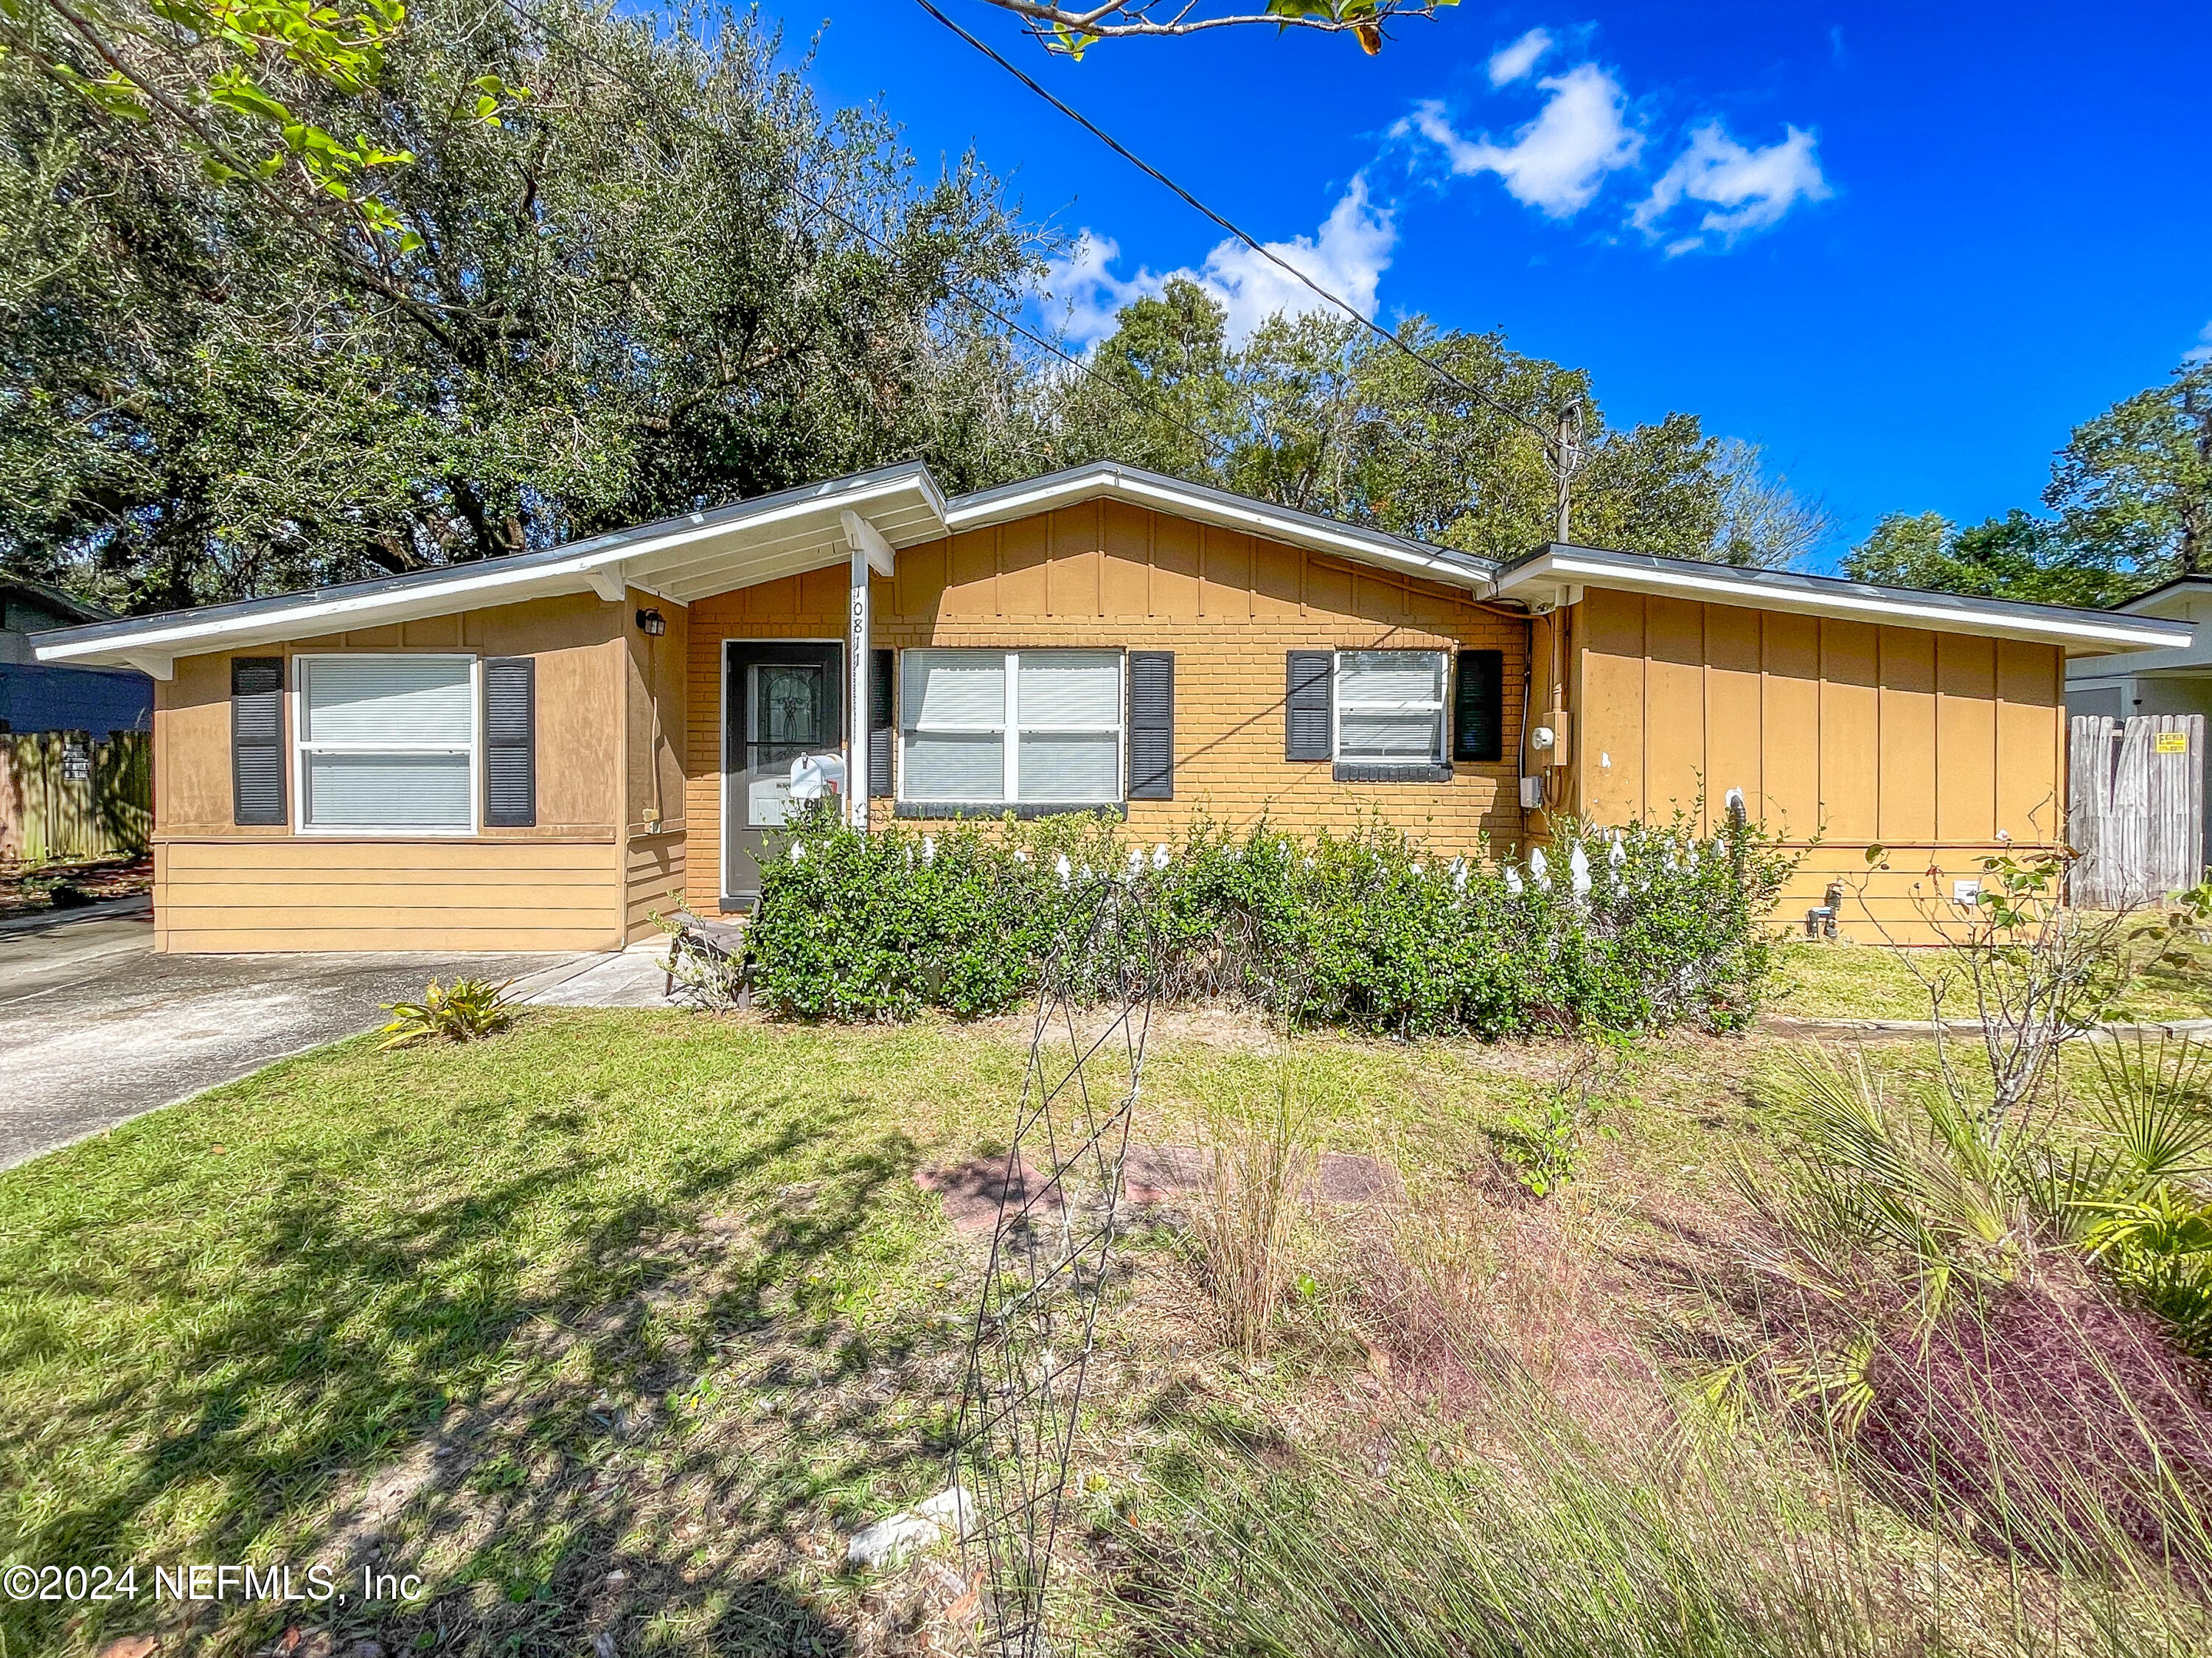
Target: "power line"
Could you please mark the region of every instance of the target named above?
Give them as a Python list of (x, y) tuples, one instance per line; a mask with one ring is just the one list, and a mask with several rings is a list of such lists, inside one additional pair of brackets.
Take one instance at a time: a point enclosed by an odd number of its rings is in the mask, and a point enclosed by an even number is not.
[[(1189, 425), (1140, 398), (1129, 387), (1103, 374), (1091, 364), (1027, 327), (1011, 315), (978, 299), (967, 301), (1012, 331), (1092, 380), (1123, 396), (1141, 415), (1162, 420), (1199, 442), (1211, 453), (1220, 449), (1223, 440)], [(656, 88), (641, 82), (586, 47), (544, 15), (527, 9), (519, 0), (501, 0), (524, 27), (536, 28), (579, 58), (591, 64), (646, 98), (659, 101)], [(890, 244), (823, 199), (817, 197), (793, 179), (787, 185), (793, 195), (887, 256), (896, 252)], [(680, 125), (706, 137), (720, 140), (728, 135), (686, 112), (662, 103), (663, 111)]]
[(1557, 466), (1571, 471), (1565, 438), (1546, 432), (1539, 423), (1451, 373), (1266, 246), (1156, 167), (1149, 163), (927, 0), (915, 2), (941, 25), (1012, 76), (1018, 82), (1211, 222), (1449, 386), (1531, 431), (1544, 445), (1547, 458), (1558, 452)]

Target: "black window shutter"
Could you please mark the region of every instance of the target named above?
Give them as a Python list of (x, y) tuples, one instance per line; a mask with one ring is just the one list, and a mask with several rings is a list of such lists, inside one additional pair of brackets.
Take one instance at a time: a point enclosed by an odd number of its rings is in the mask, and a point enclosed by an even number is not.
[(239, 658), (231, 660), (231, 716), (234, 819), (236, 825), (280, 826), (287, 823), (283, 705), (284, 668), (283, 658)]
[(1286, 761), (1326, 761), (1332, 759), (1332, 708), (1334, 651), (1303, 650), (1286, 653)]
[(870, 650), (868, 694), (868, 793), (872, 797), (890, 797), (894, 793), (894, 691), (895, 653), (891, 649), (878, 648)]
[(1132, 651), (1127, 653), (1127, 798), (1131, 799), (1173, 799), (1174, 655), (1170, 652)]
[(536, 824), (534, 659), (526, 658), (488, 658), (484, 663), (485, 801), (483, 820), (487, 827), (531, 827)]
[(1492, 763), (1501, 761), (1503, 743), (1503, 653), (1496, 650), (1462, 650), (1458, 654), (1454, 720), (1453, 759), (1462, 762)]

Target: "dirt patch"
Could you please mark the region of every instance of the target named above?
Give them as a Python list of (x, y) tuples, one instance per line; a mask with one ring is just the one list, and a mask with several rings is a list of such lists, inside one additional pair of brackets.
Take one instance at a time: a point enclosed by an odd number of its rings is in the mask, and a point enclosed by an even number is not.
[[(1003, 1156), (916, 1170), (916, 1184), (940, 1197), (949, 1222), (959, 1232), (989, 1232), (994, 1226), (1003, 1203), (1020, 1204), (1043, 1184), (1043, 1174), (1028, 1163), (1012, 1167)], [(1395, 1168), (1374, 1157), (1328, 1151), (1320, 1154), (1316, 1176), (1300, 1194), (1304, 1200), (1333, 1205), (1395, 1206), (1405, 1202), (1405, 1184)], [(1125, 1202), (1142, 1210), (1170, 1204), (1178, 1196), (1203, 1189), (1206, 1183), (1205, 1153), (1197, 1147), (1147, 1147), (1131, 1145), (1124, 1163)]]
[(100, 902), (143, 895), (151, 890), (153, 872), (150, 856), (89, 860), (68, 860), (32, 864), (0, 858), (0, 920), (46, 914)]

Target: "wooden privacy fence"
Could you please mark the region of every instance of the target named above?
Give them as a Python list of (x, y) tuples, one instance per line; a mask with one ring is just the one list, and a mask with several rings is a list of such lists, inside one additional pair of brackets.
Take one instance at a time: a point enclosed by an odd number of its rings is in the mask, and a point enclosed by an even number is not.
[(2068, 821), (2069, 840), (2081, 856), (2070, 877), (2073, 901), (2087, 908), (2115, 908), (2157, 901), (2196, 884), (2204, 875), (2205, 716), (2200, 714), (2137, 716), (2122, 722), (2101, 716), (2075, 717), (2070, 722)]
[(149, 733), (119, 732), (96, 742), (82, 732), (0, 733), (0, 855), (36, 863), (58, 858), (98, 857), (143, 853), (148, 846), (151, 823), (151, 738)]

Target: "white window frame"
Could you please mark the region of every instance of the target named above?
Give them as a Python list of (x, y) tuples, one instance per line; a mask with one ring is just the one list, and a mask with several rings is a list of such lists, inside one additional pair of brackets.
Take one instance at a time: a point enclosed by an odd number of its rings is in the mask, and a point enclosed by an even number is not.
[[(403, 650), (321, 653), (294, 655), (289, 695), (292, 762), (293, 830), (298, 835), (363, 839), (399, 840), (471, 838), (481, 834), (483, 812), (483, 709), (482, 657), (468, 653)], [(309, 738), (306, 692), (312, 664), (325, 660), (357, 660), (383, 658), (456, 661), (468, 664), (471, 701), (471, 734), (468, 746), (470, 818), (466, 826), (318, 825), (309, 822), (308, 757), (311, 753), (449, 754), (458, 751), (453, 744), (436, 745), (317, 741)]]
[[(1028, 726), (1030, 733), (1041, 736), (1113, 734), (1117, 745), (1117, 793), (1113, 799), (1091, 802), (1021, 798), (1018, 790), (1020, 741), (1024, 730), (1019, 714), (1019, 667), (1023, 649), (962, 646), (907, 647), (936, 653), (957, 652), (1001, 658), (1006, 696), (1000, 721), (989, 724), (908, 726), (902, 705), (893, 708), (896, 733), (895, 800), (896, 805), (956, 806), (963, 811), (1000, 811), (1043, 805), (1084, 807), (1126, 806), (1127, 798), (1127, 649), (1123, 647), (1073, 645), (1030, 647), (1030, 655), (1111, 653), (1115, 662), (1115, 720), (1110, 725)], [(998, 734), (1003, 740), (1001, 797), (993, 801), (955, 802), (915, 799), (907, 789), (907, 750), (908, 737), (919, 732)], [(894, 679), (898, 703), (902, 704), (903, 661), (894, 658)]]
[[(1332, 661), (1331, 744), (1333, 765), (1443, 765), (1451, 751), (1450, 717), (1452, 653), (1444, 650), (1386, 647), (1337, 650)], [(1341, 717), (1348, 705), (1354, 712), (1436, 712), (1438, 739), (1436, 751), (1425, 758), (1407, 756), (1388, 758), (1346, 756), (1341, 746)], [(1438, 665), (1439, 696), (1434, 701), (1381, 702), (1363, 701), (1347, 704), (1345, 695), (1344, 658), (1352, 655), (1419, 656), (1433, 659)]]

